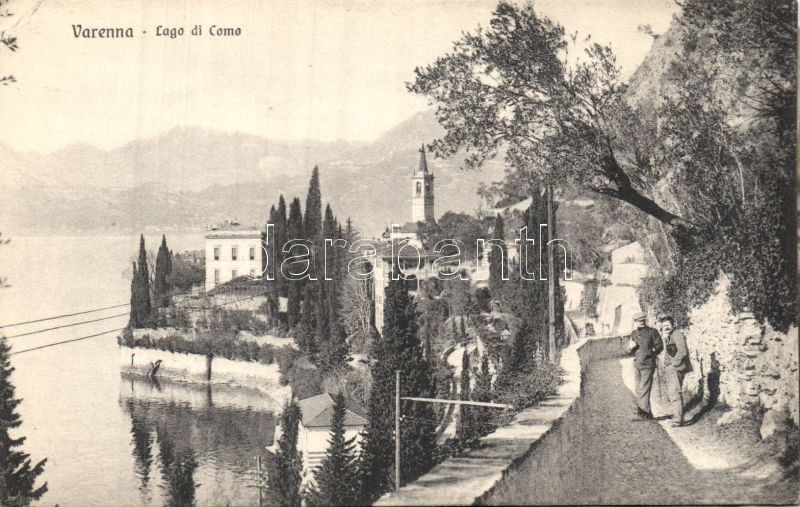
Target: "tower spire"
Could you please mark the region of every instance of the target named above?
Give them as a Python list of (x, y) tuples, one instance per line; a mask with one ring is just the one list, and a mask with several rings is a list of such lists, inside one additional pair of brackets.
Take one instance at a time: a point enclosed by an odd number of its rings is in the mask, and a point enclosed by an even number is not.
[(434, 207), (433, 184), (434, 176), (429, 173), (425, 153), (425, 147), (423, 143), (419, 149), (420, 155), (418, 171), (412, 177), (412, 222), (423, 222), (430, 223), (434, 222)]

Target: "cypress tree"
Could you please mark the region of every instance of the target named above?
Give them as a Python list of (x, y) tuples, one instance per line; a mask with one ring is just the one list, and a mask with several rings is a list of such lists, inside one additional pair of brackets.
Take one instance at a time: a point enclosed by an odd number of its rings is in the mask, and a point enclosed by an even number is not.
[(47, 490), (47, 482), (36, 488), (35, 483), (38, 476), (42, 475), (46, 458), (35, 465), (31, 464), (30, 456), (18, 448), (24, 443), (25, 437), (11, 438), (9, 430), (19, 427), (22, 422), (20, 417), (16, 410), (22, 400), (15, 398), (15, 388), (11, 380), (11, 375), (14, 370), (10, 362), (10, 349), (4, 336), (0, 336), (0, 505), (28, 505), (33, 501), (40, 499)]
[[(475, 381), (475, 385), (472, 393), (474, 401), (485, 402), (491, 402), (493, 398), (492, 385), (492, 376), (489, 367), (488, 355), (484, 354), (481, 358), (480, 368), (476, 374)], [(473, 413), (474, 417), (475, 431), (478, 436), (482, 436), (487, 434), (493, 430), (492, 415), (492, 408), (484, 407), (476, 407)]]
[[(346, 333), (340, 321), (340, 310), (338, 294), (346, 272), (346, 251), (334, 244), (324, 256), (324, 272), (320, 275), (324, 278), (320, 281), (320, 299), (322, 303), (317, 321), (317, 336), (319, 337), (321, 354), (320, 363), (327, 370), (339, 369), (345, 365), (348, 351), (346, 341)], [(323, 233), (325, 237), (335, 241), (342, 238), (342, 231), (328, 204), (325, 213), (325, 219), (323, 223)], [(326, 272), (330, 280), (324, 279)]]
[(275, 473), (271, 473), (268, 478), (269, 489), (277, 496), (277, 500), (280, 505), (293, 506), (301, 506), (300, 488), (302, 479), (301, 474), (303, 466), (302, 454), (297, 448), (297, 444), (299, 432), (299, 424), (302, 417), (301, 409), (295, 400), (290, 400), (284, 405), (280, 423), (282, 432), (278, 442), (278, 450), (275, 457)]
[[(428, 397), (432, 395), (431, 369), (424, 357), (422, 347), (417, 336), (416, 308), (405, 281), (390, 279), (385, 291), (383, 336), (375, 339), (373, 344), (372, 379), (369, 401), (369, 418), (364, 434), (360, 467), (362, 490), (361, 502), (370, 503), (391, 488), (393, 483), (394, 441), (394, 409), (395, 371), (401, 370), (401, 396)], [(401, 481), (405, 483), (414, 479), (428, 470), (433, 463), (433, 451), (435, 447), (435, 415), (431, 403), (404, 401), (401, 406), (403, 417), (401, 425)]]
[[(322, 206), (318, 167), (314, 166), (308, 188), (303, 226), (304, 238), (310, 241), (313, 246), (311, 254), (311, 276), (306, 285), (306, 290), (304, 294), (303, 320), (308, 329), (317, 336), (317, 341), (324, 339), (324, 335), (321, 335), (318, 326), (318, 319), (325, 318), (319, 314), (322, 301), (319, 287), (323, 284), (324, 272), (324, 243), (322, 225)], [(324, 323), (319, 325), (324, 327)]]
[[(321, 195), (318, 166), (314, 166), (310, 180), (306, 200), (304, 223), (304, 227), (305, 237), (313, 242), (315, 246), (321, 242), (322, 236), (322, 219), (323, 221)], [(322, 250), (317, 250), (315, 254), (321, 255)], [(319, 261), (316, 266), (319, 267)]]
[[(287, 317), (289, 326), (294, 327), (300, 322), (303, 293), (304, 279), (287, 279)], [(298, 239), (303, 239), (303, 222), (300, 202), (297, 197), (291, 202), (287, 226), (287, 240)], [(287, 256), (301, 253), (296, 246)]]
[(171, 262), (169, 250), (167, 246), (165, 235), (162, 235), (162, 241), (157, 254), (156, 261), (154, 281), (154, 286), (157, 306), (161, 308), (169, 307), (171, 298), (171, 287), (169, 286), (168, 277), (171, 272)]
[(138, 257), (138, 262), (134, 264), (134, 274), (131, 287), (131, 313), (129, 327), (138, 328), (144, 327), (150, 324), (152, 320), (152, 309), (150, 295), (150, 283), (144, 237), (140, 235), (140, 245)]
[[(475, 439), (472, 409), (469, 405), (460, 405), (459, 410), (459, 419), (456, 434), (456, 438), (463, 441), (471, 441)], [(462, 358), (462, 365), (460, 379), (460, 400), (465, 401), (470, 401), (470, 363), (468, 351), (465, 348)]]
[(275, 276), (278, 287), (278, 292), (279, 296), (287, 296), (287, 282), (285, 278), (280, 275), (280, 267), (286, 255), (282, 250), (288, 238), (287, 226), (288, 228), (287, 209), (283, 195), (280, 194), (276, 215), (274, 230), (274, 245), (272, 252), (274, 256), (273, 263), (275, 267)]
[[(493, 299), (499, 299), (504, 280), (502, 278), (502, 272), (508, 273), (508, 253), (505, 244), (498, 246), (492, 246), (489, 255), (489, 268), (490, 272), (489, 281), (489, 287)], [(495, 220), (493, 236), (497, 239), (504, 240), (505, 236), (504, 229), (504, 221), (499, 213)]]
[(348, 505), (355, 505), (358, 500), (358, 476), (357, 459), (354, 441), (355, 437), (349, 440), (345, 440), (345, 429), (344, 425), (346, 412), (345, 396), (340, 392), (334, 398), (333, 413), (331, 417), (331, 432), (327, 451), (314, 475), (315, 486), (307, 499), (311, 505), (327, 506)]
[(270, 283), (266, 280), (268, 275), (275, 278), (278, 273), (276, 266), (280, 266), (275, 255), (277, 248), (275, 248), (276, 234), (277, 211), (273, 204), (270, 208), (268, 215), (267, 225), (272, 224), (272, 232), (268, 226), (263, 234), (263, 239), (264, 245), (268, 252), (263, 258), (262, 263), (262, 271), (264, 274), (264, 283), (271, 286), (273, 297), (277, 298), (277, 290), (278, 284), (277, 279)]
[[(520, 254), (519, 269), (512, 270), (509, 281), (505, 283), (502, 292), (503, 306), (520, 321), (510, 352), (503, 364), (500, 377), (505, 377), (509, 373), (518, 373), (532, 369), (537, 351), (543, 351), (547, 340), (548, 326), (548, 305), (547, 282), (540, 280), (541, 276), (539, 269), (539, 252), (538, 245), (531, 245), (526, 241)], [(538, 241), (539, 224), (546, 223), (546, 202), (537, 189), (532, 194), (532, 203), (523, 215), (529, 237), (536, 235), (534, 239)], [(523, 279), (519, 272), (523, 269), (532, 274), (533, 280)], [(543, 256), (542, 269), (546, 270), (546, 260)], [(546, 254), (546, 249), (542, 247), (542, 255)]]

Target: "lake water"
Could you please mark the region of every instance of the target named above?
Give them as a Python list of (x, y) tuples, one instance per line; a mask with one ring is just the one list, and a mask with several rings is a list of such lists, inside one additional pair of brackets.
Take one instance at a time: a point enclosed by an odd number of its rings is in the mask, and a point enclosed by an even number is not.
[[(19, 408), (24, 423), (18, 433), (27, 437), (23, 448), (35, 460), (48, 458), (41, 481), (48, 482), (49, 492), (42, 498), (42, 504), (79, 505), (157, 505), (194, 499), (199, 505), (258, 505), (258, 491), (254, 486), (255, 459), (272, 440), (274, 419), (263, 394), (236, 389), (173, 383), (153, 384), (120, 376), (117, 332), (89, 339), (12, 356), (13, 381), (23, 401)], [(0, 290), (0, 324), (6, 324), (130, 302), (130, 265), (138, 250), (138, 237), (12, 237), (9, 244), (0, 246), (0, 274), (11, 285)], [(126, 326), (128, 306), (74, 317), (3, 329), (5, 336), (76, 322), (111, 317), (107, 320), (10, 339), (12, 352)], [(202, 237), (198, 235), (166, 238), (173, 252), (202, 248)], [(147, 249), (157, 249), (161, 237), (146, 237)]]

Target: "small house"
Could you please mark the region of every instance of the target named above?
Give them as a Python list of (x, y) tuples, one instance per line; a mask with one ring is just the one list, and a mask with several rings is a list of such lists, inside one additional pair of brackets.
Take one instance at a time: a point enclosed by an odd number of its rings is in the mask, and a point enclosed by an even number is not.
[[(298, 450), (302, 452), (304, 469), (306, 480), (312, 476), (313, 472), (320, 464), (328, 449), (329, 444), (334, 401), (328, 392), (298, 401), (302, 415), (298, 433)], [(344, 420), (345, 434), (345, 440), (355, 438), (356, 446), (360, 445), (361, 433), (367, 423), (363, 410), (354, 404), (348, 403)], [(276, 426), (274, 436), (274, 446), (276, 446), (282, 432), (280, 426)]]

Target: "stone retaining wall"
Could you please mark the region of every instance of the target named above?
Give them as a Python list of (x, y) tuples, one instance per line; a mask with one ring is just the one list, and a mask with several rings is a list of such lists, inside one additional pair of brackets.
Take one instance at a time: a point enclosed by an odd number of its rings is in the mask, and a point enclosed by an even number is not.
[(728, 298), (730, 283), (727, 277), (722, 277), (708, 301), (690, 312), (690, 325), (686, 334), (688, 347), (695, 371), (683, 382), (689, 398), (704, 394), (698, 390), (707, 388), (718, 393), (718, 400), (731, 407), (747, 409), (754, 407), (786, 413), (797, 425), (799, 421), (798, 390), (798, 331), (795, 326), (787, 333), (779, 333), (767, 324), (759, 324), (750, 313), (733, 314)]
[(291, 387), (280, 385), (280, 371), (277, 363), (266, 365), (254, 362), (234, 361), (223, 358), (208, 358), (203, 355), (183, 353), (175, 353), (154, 349), (120, 346), (120, 366), (122, 373), (146, 378), (156, 361), (161, 361), (156, 377), (185, 382), (223, 384), (257, 389), (280, 402), (291, 397)]

